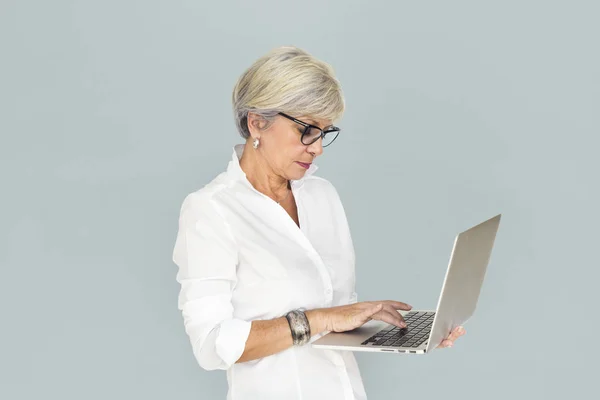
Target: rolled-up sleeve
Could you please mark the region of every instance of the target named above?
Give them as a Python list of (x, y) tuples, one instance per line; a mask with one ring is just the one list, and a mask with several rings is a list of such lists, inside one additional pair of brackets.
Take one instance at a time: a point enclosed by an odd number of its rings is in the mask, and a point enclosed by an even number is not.
[(237, 247), (228, 225), (209, 195), (196, 192), (188, 195), (184, 200), (180, 210), (179, 227), (173, 253), (173, 261), (178, 267), (176, 280), (181, 285), (178, 300), (178, 307), (182, 313), (185, 329), (192, 345), (194, 355), (201, 367), (206, 370), (227, 369), (235, 363), (243, 353), (251, 327), (251, 322), (235, 318), (230, 295), (237, 281), (236, 270), (238, 262), (237, 255)]

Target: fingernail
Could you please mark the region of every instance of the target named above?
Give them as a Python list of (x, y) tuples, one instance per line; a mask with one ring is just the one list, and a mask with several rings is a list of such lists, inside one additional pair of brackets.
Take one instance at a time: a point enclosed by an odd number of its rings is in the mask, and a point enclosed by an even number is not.
[(404, 322), (402, 322), (399, 324), (401, 328), (406, 328), (407, 326), (408, 325)]

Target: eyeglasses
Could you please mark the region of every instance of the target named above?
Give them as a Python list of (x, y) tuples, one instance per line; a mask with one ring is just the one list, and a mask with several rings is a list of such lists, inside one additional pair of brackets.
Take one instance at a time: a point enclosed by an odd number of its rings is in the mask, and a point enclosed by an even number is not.
[(301, 138), (301, 142), (305, 145), (310, 145), (322, 138), (322, 146), (325, 147), (331, 144), (337, 137), (340, 131), (340, 127), (332, 126), (324, 130), (314, 125), (309, 124), (299, 120), (281, 112), (277, 113), (282, 116), (303, 126), (304, 128)]

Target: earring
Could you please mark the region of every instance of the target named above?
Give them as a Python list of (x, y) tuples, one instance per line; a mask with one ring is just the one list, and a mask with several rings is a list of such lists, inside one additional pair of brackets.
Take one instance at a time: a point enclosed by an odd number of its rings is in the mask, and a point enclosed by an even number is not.
[(259, 139), (257, 137), (255, 140), (254, 138), (253, 144), (253, 148), (256, 149), (257, 149), (260, 143)]

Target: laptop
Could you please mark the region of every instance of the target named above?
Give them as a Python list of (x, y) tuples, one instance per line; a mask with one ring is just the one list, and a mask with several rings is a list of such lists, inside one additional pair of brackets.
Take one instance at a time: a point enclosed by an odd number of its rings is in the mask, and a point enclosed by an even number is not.
[(501, 218), (501, 213), (457, 235), (455, 239), (444, 281), (436, 310), (426, 311), (413, 310), (409, 311), (399, 311), (405, 320), (407, 327), (402, 329), (396, 326), (382, 321), (372, 320), (353, 330), (344, 332), (330, 332), (311, 343), (316, 348), (352, 351), (387, 352), (393, 353), (426, 354), (436, 348), (450, 333), (455, 327), (464, 325), (473, 314), (475, 310)]

